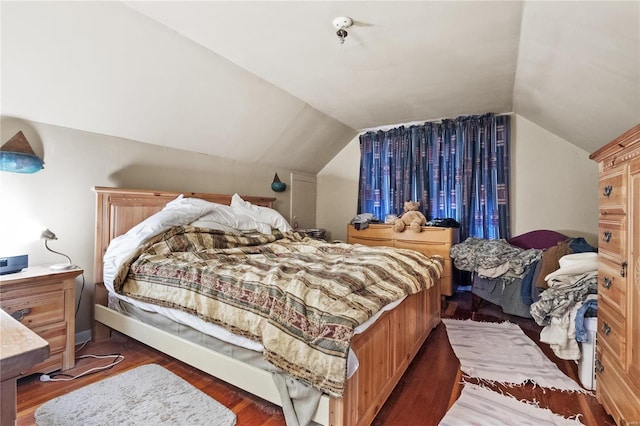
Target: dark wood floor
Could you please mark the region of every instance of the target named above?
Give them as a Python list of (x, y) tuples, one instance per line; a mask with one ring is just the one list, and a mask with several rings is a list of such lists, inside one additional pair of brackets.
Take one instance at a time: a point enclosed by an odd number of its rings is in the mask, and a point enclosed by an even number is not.
[[(51, 399), (118, 373), (144, 364), (155, 363), (163, 366), (189, 382), (235, 412), (238, 426), (279, 425), (286, 424), (280, 408), (203, 373), (198, 370), (126, 337), (118, 335), (108, 342), (91, 343), (79, 351), (77, 355), (121, 353), (125, 356), (125, 361), (109, 370), (87, 376), (68, 382), (40, 382), (38, 374), (23, 378), (18, 383), (18, 426), (35, 424), (34, 413), (38, 406)], [(474, 382), (470, 378), (462, 376), (459, 369), (459, 363), (450, 346), (444, 326), (440, 324), (431, 334), (373, 423), (379, 426), (411, 425), (422, 426), (437, 425), (461, 391), (464, 381)], [(583, 423), (590, 426), (611, 425), (615, 424), (592, 395), (554, 391), (530, 385), (509, 388), (483, 383), (522, 399), (538, 401), (540, 407), (548, 408), (556, 413), (567, 417), (578, 415)], [(538, 343), (540, 328), (533, 321), (503, 314), (499, 307), (484, 302), (476, 314), (475, 319), (483, 321), (509, 321), (519, 324), (526, 334)], [(462, 319), (468, 319), (471, 315), (471, 293), (461, 292), (443, 302), (443, 317)], [(572, 361), (557, 359), (547, 345), (541, 343), (542, 350), (568, 375), (578, 381), (577, 365)], [(76, 367), (66, 373), (77, 374), (104, 361), (82, 359), (78, 361)]]

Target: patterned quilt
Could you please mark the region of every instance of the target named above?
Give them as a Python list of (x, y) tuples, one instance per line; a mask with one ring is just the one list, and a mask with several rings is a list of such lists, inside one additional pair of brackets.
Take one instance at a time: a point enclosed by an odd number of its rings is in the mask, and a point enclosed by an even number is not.
[(302, 237), (296, 233), (250, 236), (239, 236), (209, 229), (181, 226), (154, 237), (137, 251), (124, 263), (114, 280), (115, 291), (128, 297), (185, 311), (226, 328), (233, 332), (262, 343), (267, 360), (290, 375), (334, 396), (342, 396), (346, 379), (348, 351), (354, 328), (363, 323), (388, 303), (430, 287), (439, 281), (443, 268), (443, 259), (439, 256), (426, 256), (416, 251), (325, 242)]

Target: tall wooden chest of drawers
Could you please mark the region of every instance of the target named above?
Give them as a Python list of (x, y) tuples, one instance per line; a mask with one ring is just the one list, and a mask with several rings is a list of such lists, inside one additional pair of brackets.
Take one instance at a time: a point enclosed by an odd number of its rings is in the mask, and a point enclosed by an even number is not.
[(35, 373), (47, 373), (57, 370), (65, 370), (73, 367), (75, 363), (75, 278), (83, 273), (83, 269), (74, 269), (59, 271), (51, 271), (48, 265), (30, 267), (17, 273), (0, 276), (0, 308), (14, 317), (49, 343), (50, 355), (47, 359), (24, 372), (24, 375)]
[(407, 229), (403, 232), (397, 233), (392, 230), (392, 225), (386, 224), (371, 224), (363, 230), (356, 230), (354, 226), (350, 224), (347, 231), (348, 243), (353, 244), (361, 244), (371, 246), (385, 246), (412, 249), (430, 255), (441, 255), (445, 260), (444, 270), (441, 280), (441, 295), (451, 296), (455, 293), (458, 284), (452, 275), (454, 270), (449, 253), (452, 245), (459, 242), (459, 229), (438, 227), (422, 227), (422, 232), (417, 233)]
[(598, 328), (596, 342), (596, 386), (597, 398), (619, 425), (640, 425), (640, 124), (594, 153), (590, 157), (599, 163), (600, 180), (599, 187), (599, 219)]

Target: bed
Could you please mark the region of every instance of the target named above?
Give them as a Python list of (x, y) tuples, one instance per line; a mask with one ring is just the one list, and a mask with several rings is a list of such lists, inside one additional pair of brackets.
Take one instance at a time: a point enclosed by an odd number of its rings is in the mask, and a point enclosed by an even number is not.
[[(531, 319), (530, 304), (538, 298), (540, 290), (534, 284), (535, 279), (541, 272), (535, 270), (543, 265), (541, 261), (544, 251), (555, 247), (559, 250), (569, 250), (569, 242), (573, 240), (561, 233), (550, 230), (535, 230), (504, 240), (486, 240), (470, 238), (452, 250), (452, 257), (457, 268), (473, 273), (472, 288), (472, 318), (484, 300), (501, 307), (504, 313)], [(576, 239), (575, 248), (579, 250), (584, 239)], [(558, 257), (549, 263), (551, 268), (557, 268)], [(558, 244), (564, 244), (563, 249)], [(542, 271), (542, 277), (547, 274)]]
[[(93, 335), (95, 340), (109, 339), (111, 330), (116, 330), (193, 366), (203, 371), (266, 400), (284, 407), (290, 404), (281, 394), (271, 372), (244, 360), (241, 356), (235, 356), (235, 352), (221, 353), (204, 344), (191, 341), (183, 336), (162, 329), (125, 309), (115, 309), (111, 295), (103, 283), (104, 271), (104, 256), (111, 241), (163, 209), (167, 204), (181, 195), (181, 193), (96, 187), (97, 202), (94, 271), (95, 284), (94, 323)], [(349, 348), (357, 360), (358, 366), (338, 392), (322, 392), (312, 417), (313, 422), (328, 425), (361, 425), (370, 424), (431, 331), (440, 321), (439, 279), (442, 269), (442, 260), (434, 256), (435, 264), (439, 264), (439, 272), (430, 272), (429, 283), (424, 290), (407, 296), (392, 309), (381, 311), (377, 317), (365, 330), (351, 338)], [(227, 205), (231, 204), (232, 196), (223, 194), (182, 193), (186, 197)], [(275, 198), (242, 196), (243, 200), (256, 206), (271, 207)]]

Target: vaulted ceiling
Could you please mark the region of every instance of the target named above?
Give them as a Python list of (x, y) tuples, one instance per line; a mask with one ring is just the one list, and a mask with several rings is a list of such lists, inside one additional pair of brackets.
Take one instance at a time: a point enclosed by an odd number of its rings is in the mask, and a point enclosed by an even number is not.
[[(250, 162), (261, 162), (303, 171), (317, 172), (362, 129), (471, 114), (515, 112), (589, 153), (640, 121), (640, 1), (567, 2), (467, 1), (297, 1), (281, 2), (261, 1), (1, 2), (2, 19), (2, 115), (6, 115)], [(355, 21), (343, 45), (339, 43), (332, 22), (338, 16), (349, 16)]]

